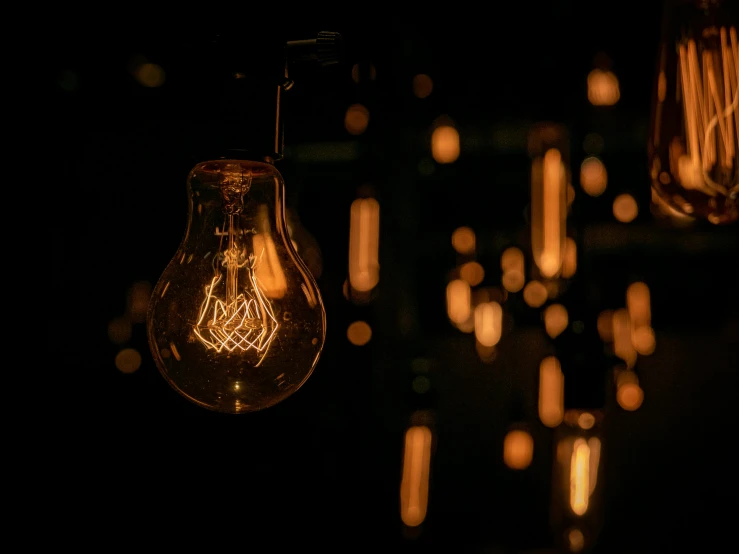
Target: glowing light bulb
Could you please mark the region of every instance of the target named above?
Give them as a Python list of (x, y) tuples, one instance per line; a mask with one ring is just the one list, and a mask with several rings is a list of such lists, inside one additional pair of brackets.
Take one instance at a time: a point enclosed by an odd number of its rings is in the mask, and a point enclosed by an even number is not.
[(158, 369), (174, 390), (197, 405), (215, 411), (229, 413), (253, 412), (277, 404), (298, 390), (313, 372), (323, 348), (325, 337), (325, 311), (320, 292), (312, 274), (297, 253), (287, 229), (284, 202), (284, 180), (271, 163), (230, 159), (201, 162), (191, 170), (187, 180), (189, 203), (186, 232), (177, 250), (153, 290), (147, 316), (148, 340)]
[(567, 131), (563, 126), (551, 123), (542, 123), (533, 127), (529, 134), (529, 153), (532, 159), (531, 168), (531, 243), (532, 257), (540, 278), (546, 280), (559, 278), (562, 272), (567, 234), (567, 216), (568, 212), (567, 191), (570, 184), (570, 176), (568, 159), (569, 143)]
[[(599, 410), (578, 410), (570, 409), (566, 413), (562, 424), (556, 430), (555, 436), (554, 477), (552, 483), (551, 510), (553, 531), (558, 541), (563, 541), (564, 551), (575, 551), (572, 547), (577, 546), (576, 551), (591, 548), (596, 541), (603, 522), (603, 512), (604, 506), (602, 477), (603, 473), (601, 431), (603, 413)], [(578, 531), (574, 541), (571, 533), (574, 528)]]
[(739, 220), (739, 54), (737, 13), (731, 2), (696, 0), (669, 0), (666, 4), (653, 97), (649, 154), (652, 189), (653, 210), (657, 215), (671, 218), (678, 224), (687, 220), (704, 219), (714, 224), (728, 224)]

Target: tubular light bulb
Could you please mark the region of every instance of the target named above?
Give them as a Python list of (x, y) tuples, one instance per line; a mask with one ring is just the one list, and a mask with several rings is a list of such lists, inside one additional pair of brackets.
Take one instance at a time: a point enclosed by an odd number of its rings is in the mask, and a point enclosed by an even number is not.
[(233, 413), (253, 412), (275, 405), (297, 391), (314, 371), (325, 341), (325, 311), (320, 292), (313, 276), (295, 250), (286, 226), (283, 177), (272, 164), (262, 162), (222, 159), (200, 163), (192, 169), (187, 179), (188, 219), (185, 234), (174, 256), (165, 269), (152, 293), (147, 315), (148, 340), (158, 369), (174, 390), (197, 405), (216, 412)]
[(567, 551), (572, 542), (569, 536), (570, 530), (577, 529), (580, 533), (578, 542), (580, 549), (590, 550), (595, 543), (603, 524), (604, 510), (603, 484), (602, 479), (603, 468), (601, 435), (602, 411), (568, 409), (562, 424), (554, 432), (555, 455), (553, 460), (552, 501), (551, 510), (553, 532), (558, 539), (564, 541), (563, 545)]
[(717, 225), (735, 223), (739, 218), (739, 42), (737, 35), (739, 24), (736, 8), (731, 1), (669, 0), (665, 3), (658, 65), (656, 69), (649, 146), (649, 158), (654, 212), (676, 221), (702, 219)]
[(425, 520), (428, 504), (430, 463), (431, 453), (432, 433), (428, 426), (422, 425), (414, 425), (407, 429), (405, 436), (401, 485), (400, 490), (400, 498), (401, 518), (404, 524), (410, 527), (417, 527)]
[(567, 216), (568, 212), (567, 193), (570, 184), (568, 160), (569, 141), (565, 127), (551, 123), (542, 123), (535, 126), (529, 134), (529, 153), (532, 159), (530, 180), (531, 208), (531, 250), (533, 261), (541, 277), (545, 280), (555, 279), (561, 276), (567, 237)]

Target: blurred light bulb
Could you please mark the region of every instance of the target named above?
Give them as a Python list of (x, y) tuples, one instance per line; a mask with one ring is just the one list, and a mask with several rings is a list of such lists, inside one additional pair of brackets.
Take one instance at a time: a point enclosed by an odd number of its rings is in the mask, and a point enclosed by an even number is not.
[(147, 316), (148, 339), (157, 367), (169, 384), (180, 394), (197, 405), (217, 412), (234, 413), (252, 412), (277, 404), (298, 390), (312, 373), (321, 353), (325, 338), (325, 312), (321, 295), (313, 276), (296, 251), (286, 226), (283, 177), (271, 163), (244, 160), (220, 159), (200, 163), (191, 170), (187, 180), (188, 201), (188, 220), (184, 238), (153, 290)]
[(531, 168), (531, 246), (533, 260), (542, 278), (547, 279), (559, 278), (562, 270), (567, 232), (567, 191), (570, 183), (568, 162), (569, 140), (565, 128), (559, 125), (545, 123), (534, 126), (529, 136), (529, 153), (532, 159)]
[(602, 477), (603, 473), (601, 432), (602, 414), (600, 410), (571, 410), (565, 414), (564, 423), (555, 430), (555, 444), (554, 469), (552, 482), (551, 509), (553, 532), (558, 541), (564, 541), (565, 551), (570, 551), (574, 541), (569, 531), (574, 528), (578, 530), (576, 544), (577, 550), (590, 549), (596, 541), (602, 527), (604, 503)]
[(727, 224), (739, 220), (739, 148), (739, 48), (737, 38), (737, 12), (731, 1), (713, 0), (668, 0), (665, 4), (658, 65), (656, 69), (649, 150), (654, 213), (673, 218), (704, 219), (714, 224)]

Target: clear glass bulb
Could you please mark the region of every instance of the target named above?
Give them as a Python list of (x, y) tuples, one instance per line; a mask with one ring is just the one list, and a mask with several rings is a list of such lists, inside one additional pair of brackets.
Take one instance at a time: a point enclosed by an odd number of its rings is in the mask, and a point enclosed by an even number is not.
[(739, 70), (739, 44), (737, 36), (737, 10), (735, 2), (723, 0), (667, 0), (665, 9), (654, 91), (649, 148), (649, 159), (652, 188), (653, 210), (657, 216), (664, 215), (685, 222), (704, 219), (714, 224), (734, 223), (739, 218)]
[(273, 165), (263, 162), (227, 159), (201, 162), (191, 170), (187, 180), (188, 219), (184, 238), (152, 291), (147, 317), (148, 340), (158, 369), (171, 386), (184, 397), (200, 406), (217, 412), (234, 413), (254, 412), (274, 405), (296, 392), (313, 372), (323, 348), (325, 339), (325, 308), (313, 276), (297, 253), (288, 232), (285, 215), (283, 177)]

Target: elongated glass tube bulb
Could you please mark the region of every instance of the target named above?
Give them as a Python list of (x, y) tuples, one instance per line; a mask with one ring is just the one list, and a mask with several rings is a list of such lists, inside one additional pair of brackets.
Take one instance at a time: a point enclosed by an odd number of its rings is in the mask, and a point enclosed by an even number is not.
[(158, 369), (173, 389), (197, 405), (213, 411), (229, 413), (253, 412), (275, 405), (297, 391), (313, 372), (322, 351), (325, 339), (325, 310), (317, 283), (295, 249), (286, 227), (283, 178), (275, 166), (265, 162), (220, 159), (197, 164), (187, 178), (188, 219), (184, 238), (154, 288), (147, 313), (147, 328), (150, 347)]

